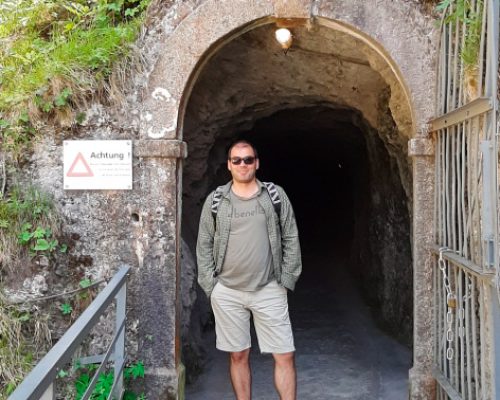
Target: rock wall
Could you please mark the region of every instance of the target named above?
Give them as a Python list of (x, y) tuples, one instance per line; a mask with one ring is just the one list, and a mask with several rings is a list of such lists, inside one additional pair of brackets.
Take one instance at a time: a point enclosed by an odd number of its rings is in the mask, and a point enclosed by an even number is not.
[[(184, 213), (182, 229), (188, 248), (193, 246), (200, 202), (214, 182), (221, 177), (220, 158), (225, 143), (237, 132), (248, 131), (257, 121), (284, 109), (328, 105), (338, 109), (355, 110), (381, 141), (368, 146), (387, 150), (390, 158), (379, 156), (392, 172), (390, 183), (380, 183), (380, 196), (384, 196), (399, 182), (404, 188), (389, 197), (391, 218), (399, 227), (407, 223), (399, 203), (404, 199), (411, 210), (411, 171), (406, 154), (406, 139), (416, 134), (426, 135), (425, 128), (432, 111), (435, 31), (431, 19), (422, 13), (419, 3), (412, 1), (296, 1), (290, 4), (279, 1), (179, 1), (157, 2), (134, 51), (135, 63), (115, 94), (116, 104), (94, 104), (88, 109), (85, 124), (67, 131), (56, 129), (54, 135), (41, 138), (37, 144), (29, 167), (22, 174), (52, 194), (65, 223), (64, 233), (76, 239), (69, 252), (75, 260), (86, 260), (83, 266), (93, 278), (110, 275), (120, 264), (132, 265), (129, 302), (130, 352), (145, 362), (147, 398), (176, 398), (179, 386), (180, 338), (184, 331), (186, 357), (196, 359), (199, 350), (191, 342), (190, 322), (204, 317), (193, 312), (194, 297), (192, 263), (185, 248), (185, 263), (181, 266), (181, 207)], [(64, 191), (62, 187), (62, 142), (66, 139), (134, 139), (134, 186), (132, 191)], [(272, 17), (313, 17), (312, 22), (295, 30), (295, 44), (286, 57), (276, 46), (272, 37)], [(397, 237), (399, 230), (387, 227), (387, 221), (378, 220), (371, 229), (374, 236), (385, 226), (388, 238)], [(381, 269), (390, 264), (390, 247), (377, 246)], [(393, 293), (395, 283), (384, 283), (378, 293), (384, 301)], [(391, 267), (384, 274), (391, 277), (387, 282), (405, 279)], [(182, 275), (186, 280), (184, 293), (190, 293), (182, 304), (179, 295)], [(380, 213), (373, 196), (373, 208), (367, 207), (368, 216)], [(183, 163), (186, 153), (181, 140), (187, 141), (191, 156)], [(184, 206), (179, 192), (184, 167)]]
[(379, 135), (368, 129), (365, 142), (367, 158), (363, 164), (366, 168), (365, 173), (360, 176), (359, 192), (355, 198), (358, 211), (354, 225), (353, 246), (351, 252), (351, 262), (361, 285), (361, 293), (367, 301), (377, 321), (395, 337), (410, 346), (412, 342), (413, 318), (413, 278), (411, 243), (411, 226), (408, 208), (409, 200), (404, 191), (398, 172), (397, 162), (390, 155)]

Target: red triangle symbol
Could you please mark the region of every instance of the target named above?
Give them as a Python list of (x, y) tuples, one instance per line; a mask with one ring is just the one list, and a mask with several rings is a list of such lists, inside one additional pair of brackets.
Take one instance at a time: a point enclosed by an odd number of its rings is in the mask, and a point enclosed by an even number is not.
[[(84, 158), (81, 152), (78, 152), (78, 153), (73, 162), (69, 170), (66, 175), (68, 177), (93, 177), (94, 175), (88, 164)], [(85, 171), (81, 171), (75, 172), (75, 170), (78, 166), (78, 169), (82, 169), (82, 166)]]

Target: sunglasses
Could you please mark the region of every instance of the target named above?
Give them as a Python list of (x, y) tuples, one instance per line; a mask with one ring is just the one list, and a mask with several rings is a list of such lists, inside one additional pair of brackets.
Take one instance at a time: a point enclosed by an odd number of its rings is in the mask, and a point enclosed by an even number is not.
[(234, 165), (240, 165), (242, 161), (245, 165), (251, 165), (255, 162), (256, 158), (257, 157), (251, 156), (247, 156), (242, 158), (240, 157), (234, 157), (230, 158), (231, 163)]

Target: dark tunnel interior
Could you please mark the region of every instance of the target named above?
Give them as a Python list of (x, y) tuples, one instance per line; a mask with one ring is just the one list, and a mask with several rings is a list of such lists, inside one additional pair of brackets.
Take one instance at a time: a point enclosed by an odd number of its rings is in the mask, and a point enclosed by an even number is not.
[(315, 252), (328, 253), (328, 256), (346, 262), (352, 246), (356, 207), (363, 207), (361, 191), (365, 189), (368, 181), (366, 147), (363, 132), (349, 121), (339, 121), (337, 113), (328, 108), (311, 110), (305, 109), (280, 112), (256, 124), (253, 130), (244, 136), (253, 142), (259, 151), (260, 162), (259, 179), (274, 182), (284, 188), (293, 205), (300, 234), (302, 252), (305, 258), (303, 271), (298, 286), (322, 284), (328, 286), (330, 269), (316, 263), (307, 263), (307, 255)]
[[(356, 110), (334, 108), (324, 105), (294, 109), (283, 110), (256, 121), (250, 129), (215, 135), (208, 157), (204, 161), (208, 166), (204, 179), (208, 181), (207, 190), (196, 198), (193, 194), (200, 184), (189, 180), (189, 174), (185, 173), (183, 219), (186, 240), (189, 244), (189, 226), (196, 232), (201, 205), (209, 192), (230, 179), (226, 164), (226, 152), (229, 145), (235, 138), (245, 138), (254, 143), (259, 152), (260, 166), (257, 176), (261, 181), (270, 181), (284, 188), (293, 205), (298, 225), (302, 251), (303, 271), (290, 303), (301, 302), (299, 309), (312, 309), (320, 307), (324, 312), (320, 318), (329, 319), (329, 305), (315, 304), (309, 293), (325, 293), (347, 289), (354, 290), (384, 330), (404, 343), (411, 344), (412, 316), (412, 278), (410, 240), (410, 228), (406, 194), (403, 189), (396, 165), (376, 131), (369, 127)], [(199, 310), (207, 307), (203, 293), (199, 295), (192, 314), (199, 319)], [(343, 280), (347, 275), (351, 284), (345, 286)], [(193, 338), (183, 341), (192, 346)], [(190, 246), (194, 252), (194, 242), (192, 238)]]

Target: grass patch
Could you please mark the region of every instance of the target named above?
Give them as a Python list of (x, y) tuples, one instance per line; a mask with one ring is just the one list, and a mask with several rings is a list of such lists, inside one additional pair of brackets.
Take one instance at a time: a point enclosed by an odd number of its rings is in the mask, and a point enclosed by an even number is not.
[(8, 395), (12, 393), (16, 387), (33, 367), (35, 362), (46, 350), (51, 341), (50, 336), (46, 320), (40, 315), (36, 317), (28, 311), (24, 311), (13, 306), (7, 306), (0, 294), (0, 399), (6, 399)]
[[(0, 281), (10, 274), (20, 278), (27, 269), (35, 266), (34, 259), (39, 256), (52, 257), (56, 253), (65, 253), (68, 247), (57, 242), (59, 221), (50, 197), (33, 188), (12, 187), (5, 194), (7, 162), (20, 163), (29, 155), (33, 141), (41, 134), (54, 132), (56, 127), (68, 128), (83, 121), (84, 115), (79, 111), (94, 96), (119, 96), (115, 89), (124, 78), (124, 70), (130, 69), (130, 49), (140, 30), (150, 0), (0, 0), (0, 239)], [(0, 400), (7, 397), (40, 356), (40, 349), (51, 341), (47, 321), (48, 315), (35, 306), (25, 310), (8, 304), (3, 298), (0, 289)]]
[(49, 121), (55, 125), (70, 126), (78, 121), (77, 109), (85, 104), (90, 95), (103, 87), (110, 76), (116, 62), (126, 57), (130, 50), (130, 45), (137, 37), (149, 0), (4, 0), (0, 5), (0, 129), (3, 150), (19, 157), (24, 149), (43, 126)]
[(59, 244), (55, 237), (59, 234), (60, 221), (51, 197), (32, 186), (12, 186), (5, 195), (0, 194), (0, 400), (6, 399), (51, 345), (51, 334), (49, 325), (54, 323), (54, 308), (56, 303), (52, 302), (42, 305), (35, 303), (25, 303), (15, 304), (6, 297), (3, 286), (15, 281), (14, 287), (22, 282), (25, 276), (32, 274), (32, 270), (42, 268), (36, 263), (42, 256), (53, 261), (55, 253), (66, 253), (67, 246)]
[(29, 259), (41, 255), (49, 255), (48, 249), (41, 251), (37, 250), (41, 239), (51, 241), (58, 234), (59, 224), (51, 198), (33, 187), (23, 189), (15, 186), (5, 198), (0, 198), (0, 271), (11, 273), (18, 271), (25, 264), (29, 264)]

